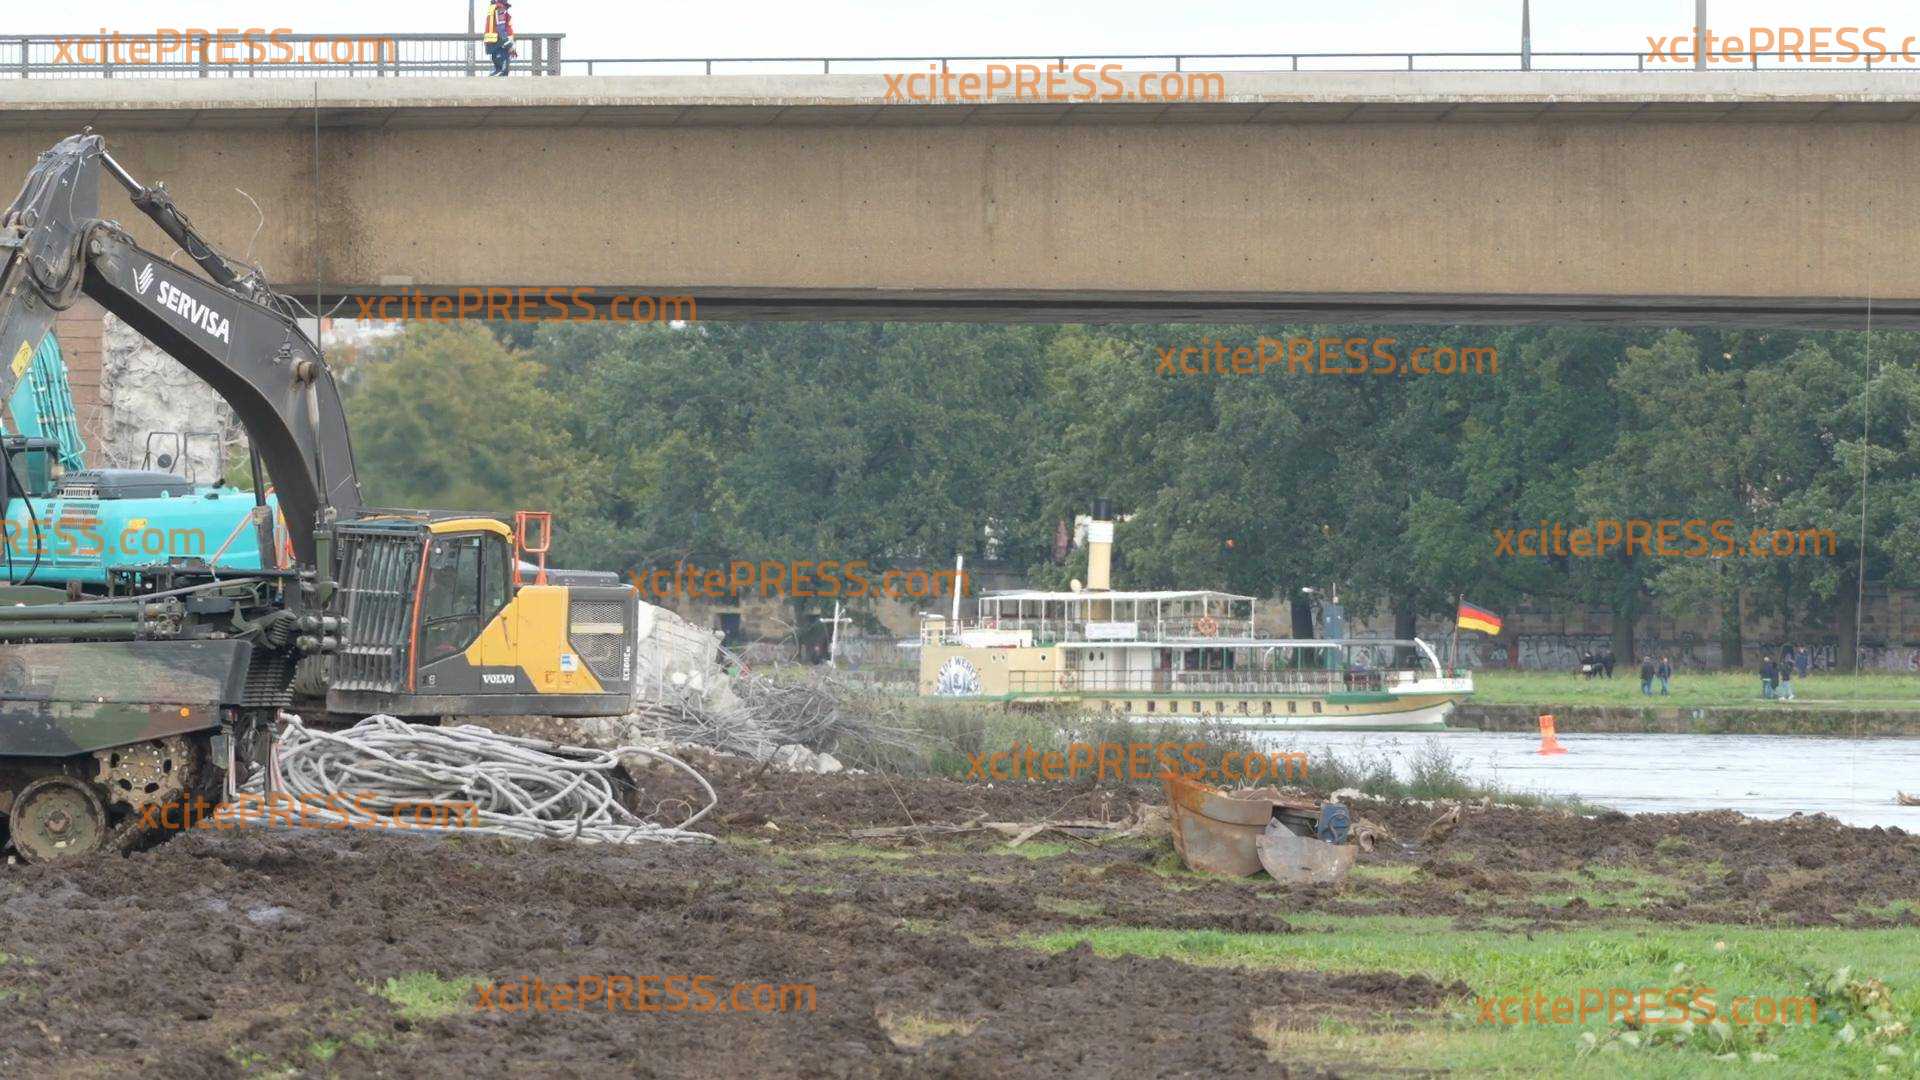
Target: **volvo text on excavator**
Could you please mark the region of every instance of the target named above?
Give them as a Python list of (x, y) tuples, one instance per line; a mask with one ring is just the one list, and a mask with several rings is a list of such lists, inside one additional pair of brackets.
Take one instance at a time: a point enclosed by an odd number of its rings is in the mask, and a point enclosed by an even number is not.
[[(144, 187), (107, 153), (101, 136), (73, 135), (42, 155), (0, 225), (0, 400), (48, 332), (56, 313), (87, 295), (199, 376), (227, 401), (247, 433), (254, 459), (254, 492), (275, 488), (278, 514), (261, 503), (254, 519), (260, 551), (284, 554), (246, 571), (187, 557), (113, 567), (105, 586), (56, 580), (0, 586), (0, 809), (13, 850), (35, 861), (140, 844), (143, 809), (212, 792), (261, 761), (277, 715), (300, 694), (333, 716), (357, 717), (379, 712), (424, 719), (511, 715), (600, 716), (626, 712), (633, 679), (636, 595), (612, 574), (548, 569), (551, 518), (523, 510), (512, 525), (479, 514), (375, 509), (363, 506), (339, 392), (317, 346), (300, 327), (295, 302), (274, 292), (257, 268), (239, 268), (199, 234), (161, 186)], [(0, 440), (7, 507), (24, 502), (35, 551), (82, 524), (112, 492), (66, 490), (52, 439)], [(141, 247), (98, 206), (105, 173), (200, 269), (195, 273)], [(48, 521), (31, 511), (58, 494), (60, 519)]]

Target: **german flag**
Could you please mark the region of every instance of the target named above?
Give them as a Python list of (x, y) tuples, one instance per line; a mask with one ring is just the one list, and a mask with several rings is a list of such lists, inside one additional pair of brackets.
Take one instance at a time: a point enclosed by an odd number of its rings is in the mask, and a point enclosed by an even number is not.
[(1457, 623), (1459, 628), (1479, 631), (1496, 636), (1500, 633), (1503, 625), (1500, 617), (1496, 614), (1463, 601), (1459, 605)]

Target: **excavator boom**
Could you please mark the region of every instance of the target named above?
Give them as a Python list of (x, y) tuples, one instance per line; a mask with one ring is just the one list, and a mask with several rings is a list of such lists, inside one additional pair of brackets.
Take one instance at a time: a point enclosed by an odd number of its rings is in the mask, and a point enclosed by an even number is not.
[[(144, 188), (106, 154), (101, 136), (84, 134), (67, 138), (41, 157), (0, 224), (0, 251), (7, 255), (0, 277), (0, 399), (10, 392), (16, 376), (11, 362), (24, 349), (29, 357), (59, 312), (84, 293), (207, 382), (232, 408), (276, 485), (296, 558), (304, 566), (316, 565), (316, 529), (363, 506), (338, 388), (315, 345), (264, 282), (241, 277), (158, 188)], [(99, 217), (100, 174), (106, 170), (128, 188), (133, 200), (215, 280), (208, 281), (139, 246), (119, 224)]]

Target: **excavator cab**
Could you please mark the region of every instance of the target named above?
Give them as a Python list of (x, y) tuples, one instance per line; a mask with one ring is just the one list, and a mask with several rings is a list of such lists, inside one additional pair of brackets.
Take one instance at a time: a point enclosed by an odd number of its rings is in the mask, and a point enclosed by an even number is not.
[(490, 518), (376, 514), (336, 528), (338, 607), (348, 629), (345, 642), (332, 655), (326, 708), (335, 713), (385, 712), (402, 716), (520, 715), (583, 716), (622, 714), (630, 707), (637, 593), (612, 575), (580, 574), (527, 565), (526, 554), (544, 556), (544, 536), (533, 551), (523, 547), (529, 533)]

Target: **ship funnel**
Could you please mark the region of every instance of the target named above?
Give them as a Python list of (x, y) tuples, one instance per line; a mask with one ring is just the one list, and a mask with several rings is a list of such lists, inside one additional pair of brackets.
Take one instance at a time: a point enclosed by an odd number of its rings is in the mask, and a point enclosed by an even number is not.
[(1092, 520), (1088, 524), (1087, 538), (1088, 544), (1088, 575), (1086, 585), (1087, 592), (1099, 592), (1110, 591), (1111, 551), (1114, 527), (1109, 502), (1104, 499), (1096, 499), (1093, 504)]

